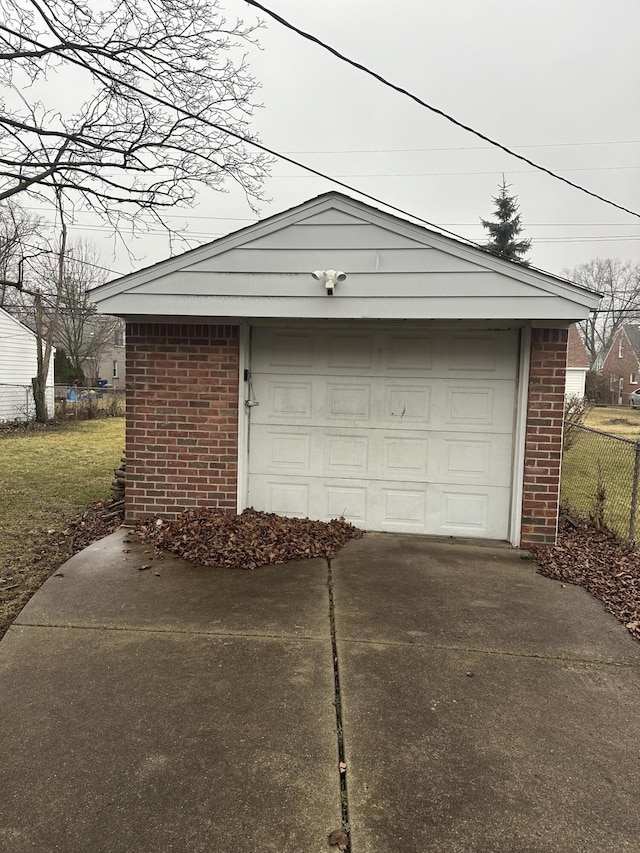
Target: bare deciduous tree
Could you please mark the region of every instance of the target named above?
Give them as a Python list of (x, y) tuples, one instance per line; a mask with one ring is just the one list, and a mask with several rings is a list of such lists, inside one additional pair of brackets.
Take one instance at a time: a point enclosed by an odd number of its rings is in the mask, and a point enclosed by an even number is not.
[(97, 314), (95, 306), (91, 301), (91, 289), (106, 280), (106, 274), (99, 265), (95, 249), (84, 240), (68, 244), (64, 261), (64, 270), (61, 282), (57, 280), (55, 264), (49, 261), (49, 281), (55, 281), (59, 292), (59, 309), (53, 337), (55, 346), (64, 351), (76, 376), (85, 375), (92, 385), (97, 378), (96, 366), (105, 347), (111, 343), (119, 323), (118, 318)]
[(609, 258), (599, 258), (578, 266), (570, 271), (565, 271), (564, 275), (573, 282), (603, 295), (599, 309), (579, 325), (592, 367), (600, 354), (605, 354), (619, 328), (640, 315), (640, 264)]
[(24, 302), (19, 293), (22, 287), (25, 261), (28, 257), (40, 253), (39, 238), (42, 228), (42, 221), (24, 211), (20, 205), (12, 199), (0, 204), (0, 307), (7, 308), (16, 307)]
[(60, 310), (62, 283), (64, 279), (68, 237), (66, 221), (61, 216), (61, 223), (58, 254), (52, 267), (53, 284), (53, 293), (51, 299), (44, 306), (42, 292), (39, 290), (34, 292), (34, 313), (37, 350), (37, 367), (36, 376), (32, 378), (32, 384), (36, 415), (36, 422), (46, 422), (49, 418), (46, 399), (46, 386), (51, 358)]
[(215, 0), (0, 0), (0, 81), (4, 89), (4, 100), (0, 105), (0, 199), (28, 193), (71, 212), (78, 203), (98, 213), (116, 229), (124, 220), (138, 224), (147, 214), (161, 221), (163, 208), (193, 203), (198, 188), (205, 186), (222, 189), (228, 180), (237, 182), (251, 203), (257, 202), (270, 160), (241, 141), (251, 137), (249, 126), (257, 84), (238, 48), (253, 41), (256, 28), (239, 20), (228, 23)]

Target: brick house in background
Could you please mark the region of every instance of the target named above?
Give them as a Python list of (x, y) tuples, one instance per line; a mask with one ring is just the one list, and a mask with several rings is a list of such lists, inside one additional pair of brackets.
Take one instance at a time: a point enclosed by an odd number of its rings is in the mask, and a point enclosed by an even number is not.
[(121, 319), (114, 330), (111, 338), (100, 351), (96, 378), (108, 381), (109, 387), (124, 389), (126, 385), (126, 351), (125, 324)]
[(602, 373), (605, 378), (610, 396), (610, 404), (615, 405), (628, 405), (629, 395), (640, 387), (640, 325), (636, 323), (629, 323), (620, 328), (616, 333), (609, 349), (606, 353), (602, 362)]
[(506, 540), (517, 546), (556, 541), (568, 328), (598, 306), (600, 297), (563, 279), (504, 259), (338, 193), (330, 192), (210, 243), (94, 289), (92, 296), (98, 310), (127, 320), (127, 520), (154, 513), (170, 519), (191, 506), (221, 507), (239, 511), (248, 506), (285, 515), (327, 519), (341, 515), (363, 529)]
[(573, 397), (583, 398), (585, 394), (586, 375), (590, 366), (589, 357), (576, 324), (572, 324), (568, 331), (567, 362), (565, 396), (569, 399)]

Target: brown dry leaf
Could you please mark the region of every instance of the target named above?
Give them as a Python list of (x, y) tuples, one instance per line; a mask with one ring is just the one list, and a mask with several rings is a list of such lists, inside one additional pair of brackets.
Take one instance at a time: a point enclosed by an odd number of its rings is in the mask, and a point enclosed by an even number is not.
[(239, 515), (232, 511), (220, 509), (187, 510), (176, 521), (166, 521), (158, 526), (157, 519), (145, 519), (138, 524), (137, 532), (141, 538), (152, 542), (156, 549), (165, 549), (189, 561), (203, 565), (214, 565), (235, 568), (253, 569), (268, 564), (282, 564), (288, 561), (321, 557), (330, 558), (351, 539), (361, 537), (363, 533), (343, 519), (335, 519), (329, 522), (314, 521), (307, 518), (286, 518), (275, 514), (246, 509)]
[(557, 545), (550, 547), (536, 547), (531, 549), (541, 574), (559, 581), (582, 586), (603, 603), (606, 610), (624, 624), (636, 640), (640, 640), (640, 552), (633, 544), (623, 540), (607, 529), (596, 530), (587, 519), (571, 513), (559, 531)]
[(328, 835), (328, 844), (331, 846), (337, 846), (340, 851), (346, 851), (349, 845), (349, 838), (342, 827), (335, 830)]

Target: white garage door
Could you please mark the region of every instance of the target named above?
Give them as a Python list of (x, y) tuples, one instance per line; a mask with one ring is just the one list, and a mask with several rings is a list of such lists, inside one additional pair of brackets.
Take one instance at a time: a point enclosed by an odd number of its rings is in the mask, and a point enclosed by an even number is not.
[(253, 397), (260, 404), (250, 410), (248, 506), (285, 515), (328, 519), (342, 516), (363, 529), (496, 538), (508, 538), (518, 336), (513, 332), (431, 332), (387, 329), (356, 332), (321, 329), (281, 329), (256, 327), (252, 330), (251, 369)]

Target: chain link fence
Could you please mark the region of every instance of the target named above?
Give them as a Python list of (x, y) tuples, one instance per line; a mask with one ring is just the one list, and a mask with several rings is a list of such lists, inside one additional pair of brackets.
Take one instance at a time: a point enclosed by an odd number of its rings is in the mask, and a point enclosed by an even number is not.
[(640, 441), (620, 437), (576, 424), (566, 424), (565, 447), (563, 458), (561, 489), (561, 498), (592, 519), (598, 525), (605, 525), (621, 536), (633, 540), (640, 537), (640, 527), (638, 515), (640, 468)]
[[(46, 393), (47, 410), (51, 420), (60, 421), (76, 419), (89, 419), (105, 417), (120, 417), (125, 415), (125, 390), (120, 388), (87, 388), (63, 386), (48, 386)], [(35, 403), (31, 385), (0, 384), (0, 423), (26, 422), (35, 419)]]
[[(25, 422), (31, 420), (35, 417), (35, 406), (32, 385), (0, 384), (0, 422)], [(54, 387), (48, 386), (46, 395), (47, 403), (50, 412), (53, 408), (54, 402)]]

